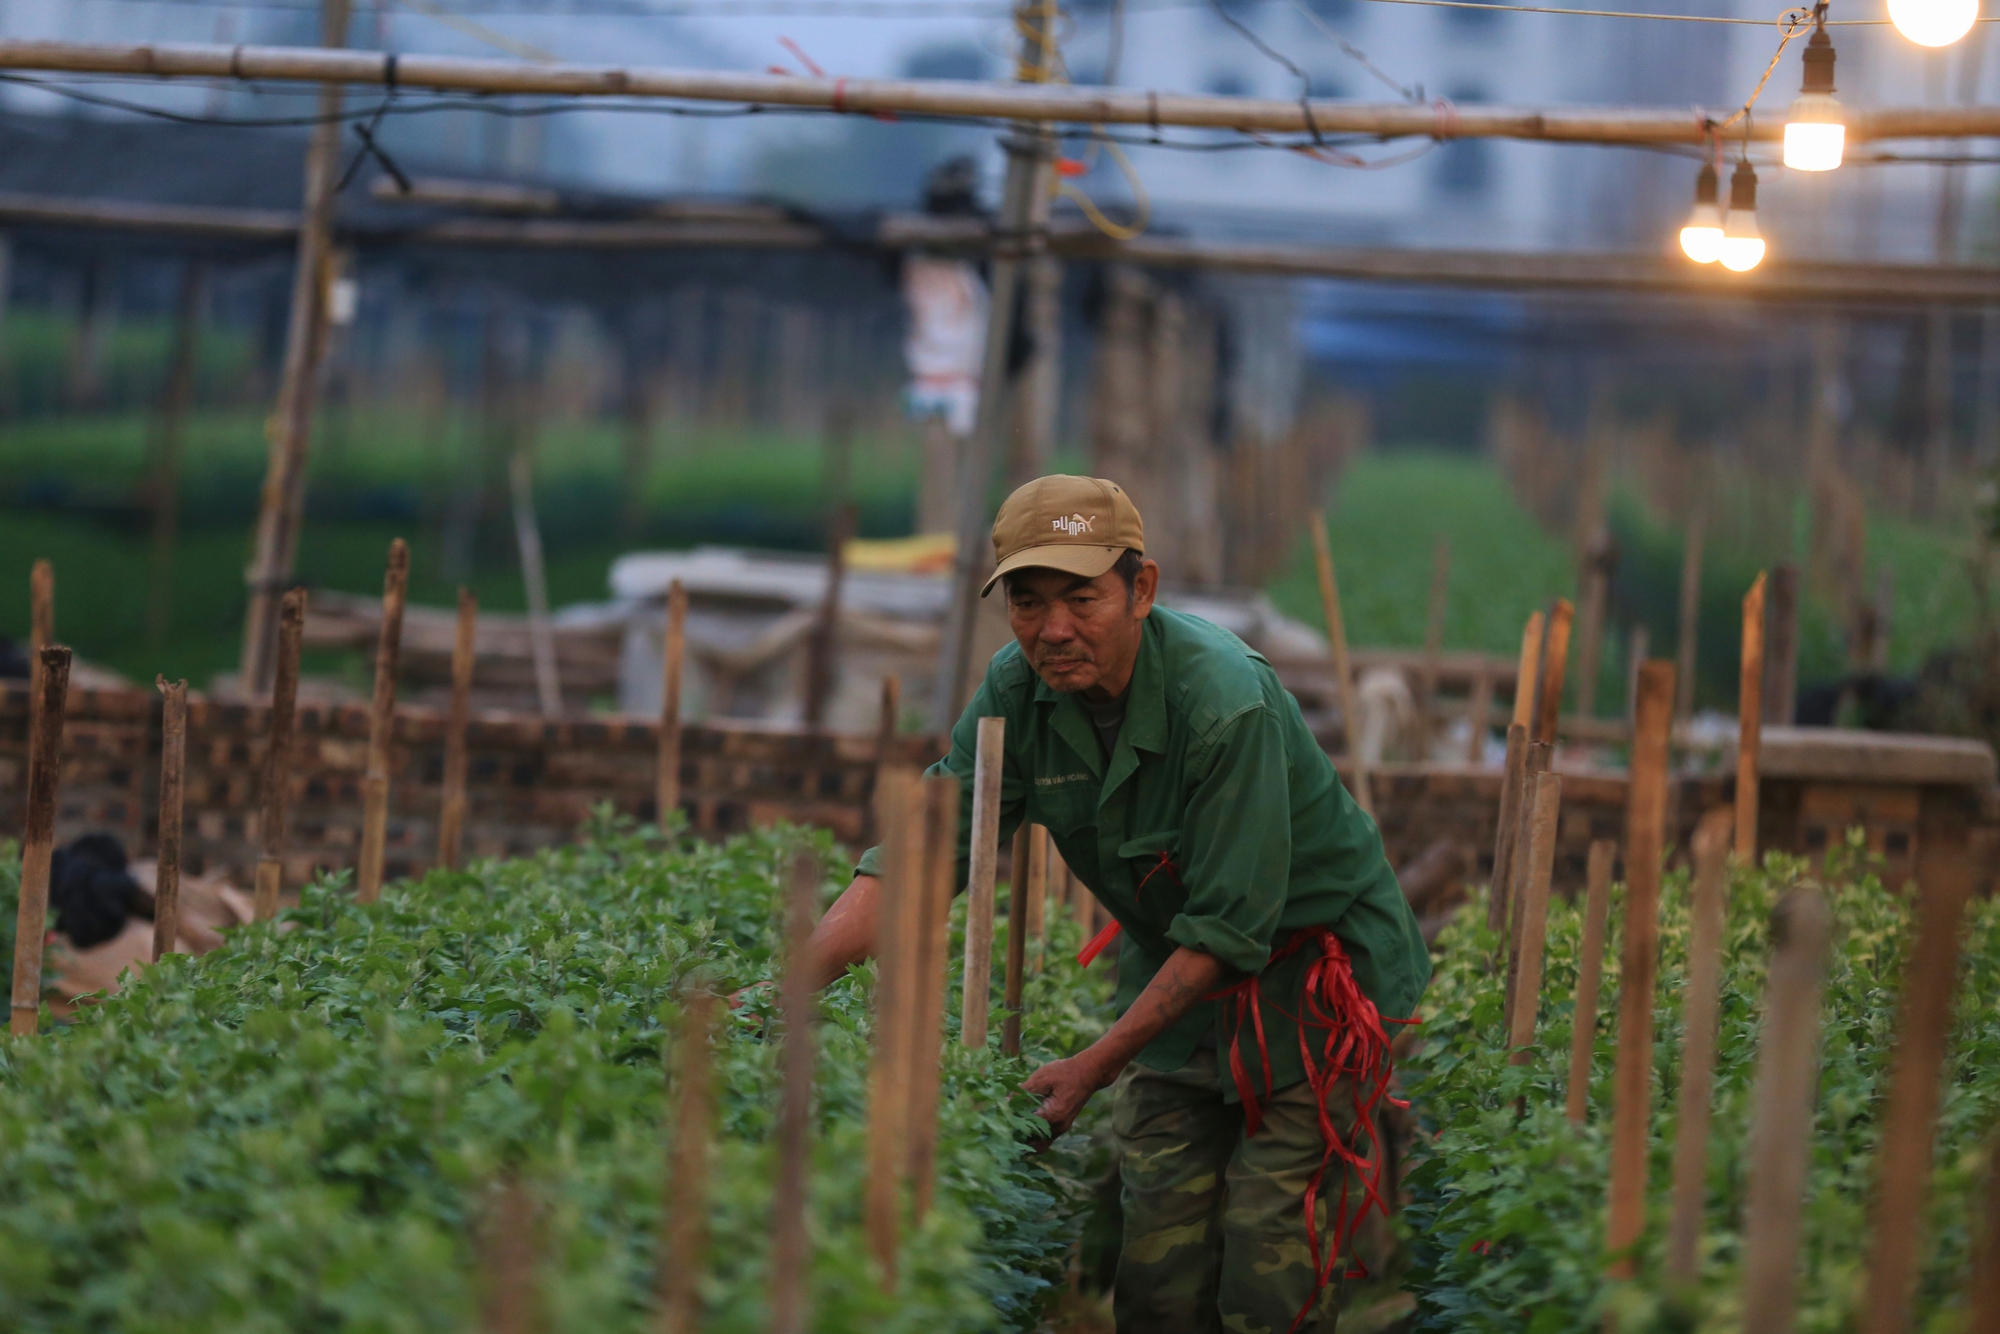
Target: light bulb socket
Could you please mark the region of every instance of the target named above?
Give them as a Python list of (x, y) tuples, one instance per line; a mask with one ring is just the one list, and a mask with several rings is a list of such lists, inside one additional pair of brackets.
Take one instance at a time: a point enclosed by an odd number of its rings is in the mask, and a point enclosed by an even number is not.
[(1836, 55), (1831, 41), (1822, 26), (1816, 29), (1803, 54), (1804, 75), (1801, 92), (1805, 94), (1821, 94), (1830, 95), (1836, 92), (1834, 75)]
[(1719, 198), (1719, 179), (1713, 163), (1705, 163), (1698, 173), (1695, 194), (1695, 205), (1715, 205)]
[(1745, 212), (1754, 213), (1756, 208), (1757, 176), (1748, 160), (1739, 160), (1732, 175), (1729, 209), (1731, 213)]

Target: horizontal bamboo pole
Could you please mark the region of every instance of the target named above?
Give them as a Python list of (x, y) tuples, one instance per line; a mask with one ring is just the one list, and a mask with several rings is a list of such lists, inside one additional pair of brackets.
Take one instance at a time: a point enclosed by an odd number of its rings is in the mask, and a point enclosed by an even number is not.
[[(1197, 127), (1366, 137), (1499, 138), (1575, 143), (1701, 145), (1731, 109), (1373, 103), (1236, 97), (1065, 85), (918, 79), (848, 79), (634, 66), (590, 65), (316, 48), (186, 43), (147, 44), (12, 40), (0, 43), (0, 69), (397, 87), (403, 90), (687, 100), (826, 110), (845, 113), (974, 116), (1049, 123)], [(1845, 108), (1848, 140), (2000, 137), (2000, 106)], [(1782, 117), (1757, 118), (1731, 136), (1774, 142), (1782, 137)]]

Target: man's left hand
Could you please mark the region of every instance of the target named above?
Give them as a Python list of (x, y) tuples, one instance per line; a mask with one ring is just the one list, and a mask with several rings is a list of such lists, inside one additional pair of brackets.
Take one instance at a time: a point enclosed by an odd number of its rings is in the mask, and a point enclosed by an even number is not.
[(1045, 1095), (1037, 1113), (1050, 1123), (1052, 1135), (1058, 1136), (1066, 1132), (1091, 1096), (1112, 1081), (1105, 1079), (1090, 1050), (1076, 1056), (1052, 1061), (1038, 1068), (1025, 1082), (1023, 1087), (1029, 1092)]

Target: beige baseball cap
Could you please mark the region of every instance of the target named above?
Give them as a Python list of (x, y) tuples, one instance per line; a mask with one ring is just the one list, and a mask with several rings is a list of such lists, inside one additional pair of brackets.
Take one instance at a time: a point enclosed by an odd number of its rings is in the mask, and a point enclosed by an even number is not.
[(980, 593), (984, 597), (1004, 575), (1023, 568), (1049, 568), (1093, 579), (1109, 571), (1125, 550), (1145, 551), (1142, 517), (1123, 489), (1106, 479), (1050, 474), (1020, 486), (1001, 506), (991, 532), (998, 566)]

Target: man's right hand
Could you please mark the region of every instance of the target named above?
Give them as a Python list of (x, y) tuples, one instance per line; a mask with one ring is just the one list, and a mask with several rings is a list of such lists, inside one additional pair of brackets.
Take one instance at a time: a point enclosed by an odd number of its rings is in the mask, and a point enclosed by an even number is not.
[(850, 965), (861, 963), (873, 955), (881, 891), (879, 877), (857, 874), (817, 924), (810, 939), (811, 958), (809, 962), (814, 989), (818, 991), (843, 976)]

